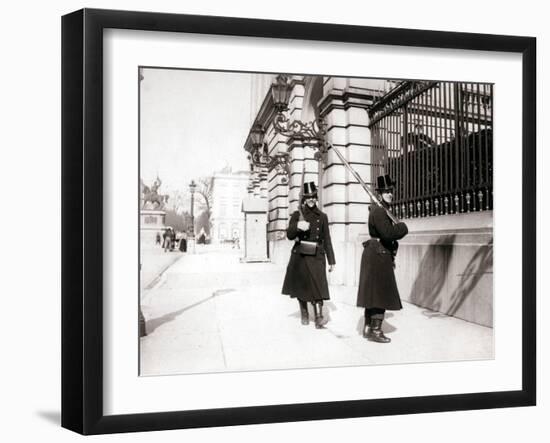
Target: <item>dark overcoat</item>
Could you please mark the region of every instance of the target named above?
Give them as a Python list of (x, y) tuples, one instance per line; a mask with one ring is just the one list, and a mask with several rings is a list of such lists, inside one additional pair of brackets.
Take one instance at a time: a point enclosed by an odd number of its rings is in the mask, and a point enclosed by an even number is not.
[[(312, 209), (304, 205), (303, 213), (305, 221), (311, 223), (308, 231), (298, 230), (297, 225), (299, 218), (299, 211), (294, 212), (290, 219), (287, 231), (287, 238), (296, 242), (292, 249), (282, 289), (282, 293), (303, 301), (313, 302), (329, 299), (329, 293), (326, 272), (326, 261), (331, 265), (335, 264), (335, 259), (329, 230), (328, 217), (316, 207)], [(298, 252), (298, 244), (301, 240), (318, 242), (316, 255), (303, 255)]]
[(402, 306), (394, 274), (394, 260), (398, 247), (398, 240), (404, 237), (409, 232), (406, 224), (401, 222), (396, 224), (391, 220), (384, 208), (372, 205), (370, 209), (368, 224), (369, 232), (371, 239), (363, 243), (364, 248), (361, 262), (357, 302), (357, 306), (369, 308), (380, 308), (390, 310), (400, 310)]

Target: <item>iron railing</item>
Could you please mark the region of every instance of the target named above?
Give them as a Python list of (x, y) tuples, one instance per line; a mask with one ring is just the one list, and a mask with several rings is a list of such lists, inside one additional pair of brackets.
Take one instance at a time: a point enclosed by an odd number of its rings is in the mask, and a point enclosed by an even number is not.
[(369, 111), (372, 149), (372, 177), (388, 173), (396, 182), (392, 212), (400, 218), (422, 217), (478, 211), (493, 210), (493, 184), (493, 85), (481, 83), (449, 82), (425, 82), (407, 81), (399, 84), (374, 104)]

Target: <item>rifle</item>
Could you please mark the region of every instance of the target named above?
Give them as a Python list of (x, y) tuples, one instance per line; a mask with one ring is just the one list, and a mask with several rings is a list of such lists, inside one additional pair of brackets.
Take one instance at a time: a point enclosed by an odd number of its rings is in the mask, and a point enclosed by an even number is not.
[(397, 218), (385, 207), (382, 204), (376, 196), (355, 170), (351, 166), (343, 156), (338, 150), (338, 149), (333, 146), (331, 147), (339, 158), (354, 177), (364, 189), (374, 202), (385, 210), (391, 220), (395, 223), (399, 222)]
[(302, 208), (303, 193), (305, 178), (305, 158), (302, 165), (304, 167), (302, 168), (301, 183), (300, 188), (298, 205), (299, 217), (299, 221), (305, 221), (305, 219), (303, 215)]
[[(317, 254), (317, 242), (302, 240), (297, 236), (295, 242), (298, 244), (298, 251), (303, 255), (313, 256)], [(302, 211), (302, 204), (304, 188), (305, 174), (305, 159), (303, 165), (301, 181), (301, 186), (299, 196), (299, 202), (298, 206), (299, 216), (299, 221), (306, 221)]]

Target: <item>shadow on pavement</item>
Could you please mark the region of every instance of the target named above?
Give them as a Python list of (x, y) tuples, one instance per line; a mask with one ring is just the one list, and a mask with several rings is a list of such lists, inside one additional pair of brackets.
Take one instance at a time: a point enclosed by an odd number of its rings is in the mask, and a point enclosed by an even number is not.
[(423, 314), (422, 315), (431, 319), (432, 318), (442, 318), (449, 317), (449, 315), (444, 314), (440, 312), (431, 310), (429, 309), (424, 309), (421, 313)]
[(160, 317), (146, 321), (146, 333), (149, 334), (151, 333), (159, 327), (164, 324), (174, 320), (177, 317), (183, 313), (212, 299), (217, 296), (236, 291), (233, 289), (221, 289), (216, 291), (210, 296), (193, 304), (192, 304), (181, 309), (164, 315)]

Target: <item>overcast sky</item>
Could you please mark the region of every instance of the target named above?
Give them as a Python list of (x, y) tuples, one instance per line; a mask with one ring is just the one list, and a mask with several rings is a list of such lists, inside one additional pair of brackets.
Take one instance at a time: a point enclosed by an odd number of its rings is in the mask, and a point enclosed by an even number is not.
[(174, 190), (186, 191), (190, 180), (203, 176), (207, 176), (227, 165), (231, 166), (234, 170), (248, 170), (247, 154), (243, 146), (250, 128), (251, 74), (143, 68), (143, 79), (140, 84), (141, 90), (141, 122), (141, 169), (140, 174), (146, 185), (150, 185), (158, 173), (162, 181), (161, 193)]

